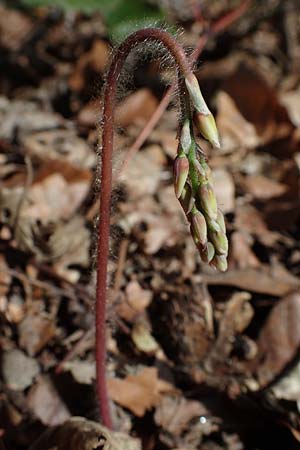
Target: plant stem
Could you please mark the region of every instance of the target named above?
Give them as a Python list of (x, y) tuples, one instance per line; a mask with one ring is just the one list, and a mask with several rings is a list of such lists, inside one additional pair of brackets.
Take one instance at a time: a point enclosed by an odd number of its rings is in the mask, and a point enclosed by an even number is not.
[[(138, 31), (129, 36), (119, 47), (116, 52), (113, 59), (108, 73), (104, 95), (103, 122), (101, 162), (101, 181), (100, 204), (100, 213), (98, 233), (97, 276), (96, 303), (96, 385), (102, 421), (105, 426), (109, 428), (113, 427), (109, 404), (107, 388), (105, 367), (106, 361), (106, 341), (105, 337), (106, 325), (107, 271), (109, 252), (110, 214), (112, 183), (113, 128), (117, 81), (124, 63), (128, 55), (134, 47), (144, 42), (157, 42), (162, 44), (169, 51), (175, 62), (178, 72), (184, 77), (191, 75), (190, 64), (185, 54), (183, 49), (170, 34), (162, 30), (154, 28), (147, 28)], [(181, 97), (185, 97), (185, 93), (181, 91)]]

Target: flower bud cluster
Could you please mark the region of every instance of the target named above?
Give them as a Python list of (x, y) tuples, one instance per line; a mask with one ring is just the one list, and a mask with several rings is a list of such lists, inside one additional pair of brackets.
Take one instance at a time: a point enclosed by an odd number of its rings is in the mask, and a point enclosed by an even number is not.
[[(183, 209), (190, 224), (190, 231), (194, 241), (198, 249), (202, 260), (222, 271), (227, 270), (228, 241), (226, 236), (226, 232), (224, 218), (222, 212), (218, 209), (217, 202), (214, 190), (211, 171), (199, 147), (197, 153), (197, 145), (192, 137), (189, 139), (187, 130), (186, 121), (182, 129), (185, 137), (181, 138), (177, 156), (174, 162), (174, 181), (175, 193)], [(186, 144), (184, 150), (182, 143)], [(190, 147), (186, 148), (188, 142)]]

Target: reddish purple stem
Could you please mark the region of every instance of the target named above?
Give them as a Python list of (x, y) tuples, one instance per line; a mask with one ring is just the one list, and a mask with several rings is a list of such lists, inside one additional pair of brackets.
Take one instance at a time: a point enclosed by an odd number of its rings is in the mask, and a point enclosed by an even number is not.
[(106, 325), (107, 272), (109, 252), (110, 217), (112, 182), (113, 127), (114, 121), (114, 114), (116, 98), (116, 89), (119, 76), (124, 63), (128, 55), (134, 47), (144, 42), (159, 42), (167, 49), (175, 61), (178, 70), (184, 78), (191, 73), (190, 64), (183, 49), (170, 34), (162, 30), (154, 28), (146, 28), (138, 31), (129, 36), (119, 47), (116, 52), (113, 59), (108, 73), (104, 95), (103, 124), (102, 139), (101, 170), (100, 214), (98, 234), (97, 277), (96, 300), (96, 385), (102, 421), (105, 426), (112, 429), (113, 425), (110, 410), (107, 388), (105, 364), (106, 366), (106, 341), (105, 337)]

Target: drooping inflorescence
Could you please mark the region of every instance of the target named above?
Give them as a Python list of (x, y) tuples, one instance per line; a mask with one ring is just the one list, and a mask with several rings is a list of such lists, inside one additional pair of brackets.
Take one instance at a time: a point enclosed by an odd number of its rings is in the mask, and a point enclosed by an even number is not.
[(207, 106), (202, 94), (197, 79), (193, 74), (184, 80), (193, 110), (189, 117), (184, 120), (181, 132), (177, 155), (174, 162), (174, 181), (175, 193), (190, 223), (190, 232), (199, 251), (202, 260), (222, 271), (227, 270), (228, 241), (226, 235), (225, 221), (222, 212), (218, 208), (212, 180), (212, 175), (204, 154), (195, 140), (191, 120), (192, 116), (202, 135), (213, 145), (220, 148), (218, 132), (214, 118)]

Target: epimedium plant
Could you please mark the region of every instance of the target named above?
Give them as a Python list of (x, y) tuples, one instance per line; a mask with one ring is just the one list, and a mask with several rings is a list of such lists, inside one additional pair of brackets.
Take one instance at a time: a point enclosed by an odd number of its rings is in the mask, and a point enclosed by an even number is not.
[(109, 69), (105, 85), (102, 128), (102, 149), (100, 155), (101, 172), (100, 213), (98, 234), (96, 308), (96, 384), (102, 422), (109, 428), (114, 428), (110, 411), (105, 372), (106, 354), (105, 329), (106, 321), (107, 275), (109, 252), (110, 217), (112, 181), (113, 127), (117, 85), (118, 79), (124, 63), (130, 52), (136, 47), (147, 42), (156, 42), (162, 45), (168, 52), (174, 61), (178, 76), (178, 85), (181, 113), (178, 128), (178, 144), (177, 155), (174, 161), (174, 186), (176, 195), (190, 224), (190, 231), (203, 261), (222, 271), (227, 270), (227, 261), (228, 245), (223, 214), (218, 208), (213, 186), (212, 175), (206, 159), (205, 155), (196, 141), (193, 131), (193, 121), (197, 126), (200, 132), (213, 146), (220, 147), (219, 138), (214, 118), (203, 97), (196, 77), (193, 73), (192, 66), (188, 59), (182, 46), (167, 32), (158, 28), (146, 28), (135, 32), (125, 39), (116, 50)]

